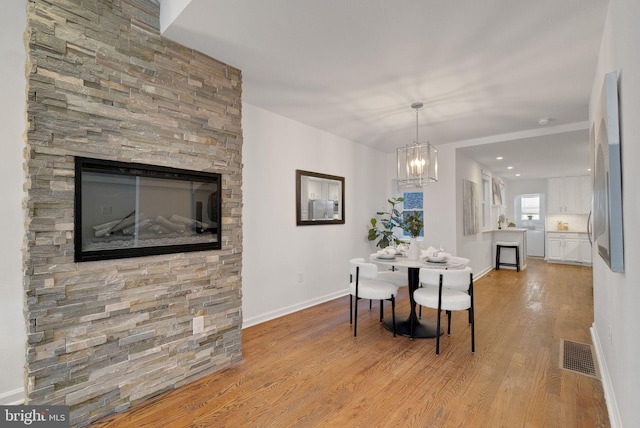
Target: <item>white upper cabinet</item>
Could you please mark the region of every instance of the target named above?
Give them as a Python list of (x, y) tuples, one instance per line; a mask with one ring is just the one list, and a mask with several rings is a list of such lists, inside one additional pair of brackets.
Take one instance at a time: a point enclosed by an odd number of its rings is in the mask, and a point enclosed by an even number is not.
[(559, 213), (564, 212), (565, 205), (564, 202), (564, 178), (549, 178), (548, 181), (547, 210), (550, 213)]
[(578, 214), (589, 214), (591, 203), (591, 181), (589, 176), (561, 177), (548, 179), (547, 211), (551, 214), (557, 213)]
[(581, 199), (582, 201), (581, 193), (582, 191), (580, 177), (565, 177), (564, 182), (565, 188), (564, 192), (565, 200), (565, 213), (572, 213), (581, 214)]

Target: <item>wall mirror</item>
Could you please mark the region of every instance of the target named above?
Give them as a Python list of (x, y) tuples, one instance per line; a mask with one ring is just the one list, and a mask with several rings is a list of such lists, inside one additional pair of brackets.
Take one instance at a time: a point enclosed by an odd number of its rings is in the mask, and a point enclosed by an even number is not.
[(344, 205), (344, 177), (336, 176), (301, 170), (296, 170), (296, 221), (298, 226), (306, 225), (345, 224)]

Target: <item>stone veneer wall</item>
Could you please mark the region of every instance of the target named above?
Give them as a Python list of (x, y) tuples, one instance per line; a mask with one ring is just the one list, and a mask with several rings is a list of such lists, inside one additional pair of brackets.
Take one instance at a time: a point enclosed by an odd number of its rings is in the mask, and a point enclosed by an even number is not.
[[(70, 405), (72, 426), (80, 426), (225, 367), (241, 359), (241, 263), (242, 241), (241, 217), (242, 189), (241, 74), (238, 70), (159, 36), (159, 6), (156, 0), (29, 0), (26, 41), (28, 54), (27, 132), (25, 201), (28, 212), (24, 259), (27, 327), (26, 404)], [(223, 193), (222, 250), (84, 263), (73, 262), (74, 160), (75, 155), (221, 173)], [(205, 328), (202, 334), (192, 334), (192, 319), (204, 315)]]

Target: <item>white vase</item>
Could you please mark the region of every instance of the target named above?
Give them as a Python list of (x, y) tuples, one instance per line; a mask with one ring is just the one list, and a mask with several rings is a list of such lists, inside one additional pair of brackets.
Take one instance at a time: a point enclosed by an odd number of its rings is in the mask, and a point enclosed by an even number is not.
[(417, 238), (410, 238), (410, 243), (408, 255), (409, 260), (418, 260), (420, 252), (420, 247)]

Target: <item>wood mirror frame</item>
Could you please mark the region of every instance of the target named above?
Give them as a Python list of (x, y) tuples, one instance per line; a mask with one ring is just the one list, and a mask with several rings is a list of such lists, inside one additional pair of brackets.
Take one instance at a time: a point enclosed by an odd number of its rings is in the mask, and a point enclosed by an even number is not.
[(300, 170), (296, 170), (296, 223), (298, 226), (311, 225), (344, 224), (345, 220), (344, 187), (344, 177), (336, 176), (314, 172)]

